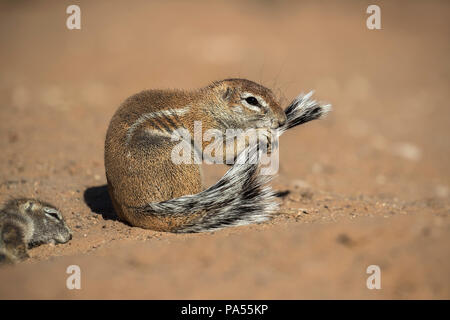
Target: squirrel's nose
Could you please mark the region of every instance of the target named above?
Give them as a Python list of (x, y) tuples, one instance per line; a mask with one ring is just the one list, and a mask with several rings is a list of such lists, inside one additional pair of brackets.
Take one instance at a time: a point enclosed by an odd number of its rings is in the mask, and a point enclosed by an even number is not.
[(272, 124), (271, 128), (274, 129), (278, 128), (282, 126), (286, 123), (286, 116), (284, 112), (281, 112), (277, 117), (276, 119), (272, 120)]

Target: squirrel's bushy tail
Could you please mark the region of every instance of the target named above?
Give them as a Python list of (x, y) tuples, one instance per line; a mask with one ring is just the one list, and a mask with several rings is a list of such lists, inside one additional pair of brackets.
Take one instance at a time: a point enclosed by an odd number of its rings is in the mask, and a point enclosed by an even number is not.
[(313, 93), (313, 90), (307, 94), (301, 94), (296, 97), (289, 105), (285, 110), (285, 112), (287, 119), (285, 125), (277, 129), (279, 136), (287, 130), (291, 128), (305, 123), (314, 120), (324, 117), (328, 113), (330, 112), (332, 108), (330, 104), (322, 105), (317, 102), (317, 101), (310, 99)]
[[(261, 153), (257, 146), (250, 146), (240, 153), (234, 164), (219, 181), (212, 186), (197, 194), (184, 196), (157, 203), (151, 203), (136, 209), (140, 214), (166, 217), (175, 219), (190, 216), (195, 217), (186, 223), (171, 230), (178, 233), (203, 232), (215, 230), (230, 226), (245, 225), (265, 221), (278, 209), (278, 205), (275, 194), (267, 184), (272, 179), (274, 175), (261, 175), (259, 165)], [(284, 126), (277, 129), (278, 137), (288, 129), (319, 118), (331, 110), (331, 105), (322, 106), (315, 101), (310, 99), (312, 92), (306, 95), (299, 95), (285, 110), (287, 120)]]
[(235, 163), (216, 184), (197, 194), (184, 196), (157, 203), (152, 203), (137, 209), (140, 214), (162, 216), (175, 219), (190, 215), (199, 217), (171, 231), (181, 233), (210, 231), (230, 226), (243, 225), (265, 221), (278, 207), (274, 194), (270, 187), (266, 185), (273, 177), (266, 175), (260, 175), (258, 165), (260, 153), (256, 147), (249, 147), (239, 155)]

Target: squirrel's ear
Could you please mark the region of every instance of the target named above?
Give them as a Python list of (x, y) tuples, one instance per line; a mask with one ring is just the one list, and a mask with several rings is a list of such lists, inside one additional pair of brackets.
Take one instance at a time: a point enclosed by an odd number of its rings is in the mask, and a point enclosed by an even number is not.
[(232, 94), (232, 90), (228, 87), (226, 87), (226, 89), (223, 94), (222, 96), (223, 100), (227, 101), (231, 98)]

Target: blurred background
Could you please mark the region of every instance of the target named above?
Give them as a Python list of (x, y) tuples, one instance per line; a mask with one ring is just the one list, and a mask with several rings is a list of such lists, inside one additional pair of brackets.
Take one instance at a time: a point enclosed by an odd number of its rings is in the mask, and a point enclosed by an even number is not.
[[(0, 277), (14, 282), (14, 289), (0, 289), (0, 297), (131, 297), (122, 290), (126, 285), (143, 294), (136, 297), (185, 298), (373, 298), (450, 298), (449, 277), (450, 114), (450, 1), (200, 1), (16, 1), (0, 1), (0, 201), (17, 195), (39, 197), (60, 206), (75, 233), (70, 246), (33, 248), (30, 262), (11, 269), (0, 270)], [(109, 120), (121, 102), (130, 95), (144, 89), (161, 88), (195, 89), (228, 77), (247, 78), (271, 88), (286, 106), (298, 93), (314, 90), (316, 99), (333, 104), (333, 112), (326, 120), (314, 122), (288, 132), (281, 140), (280, 171), (274, 187), (292, 192), (282, 203), (283, 210), (295, 208), (295, 214), (282, 214), (268, 225), (223, 232), (219, 235), (175, 236), (129, 227), (114, 219), (104, 194), (103, 144)], [(45, 294), (37, 290), (36, 277), (23, 278), (31, 270), (45, 280), (74, 255), (95, 269), (92, 258), (99, 251), (111, 259), (98, 264), (122, 266), (115, 270), (91, 273), (98, 286), (81, 294), (60, 290), (56, 281)], [(387, 289), (377, 295), (365, 288), (365, 267), (374, 259), (387, 268)], [(192, 270), (210, 270), (209, 279), (217, 284), (216, 292), (208, 286), (208, 281), (189, 292), (189, 272), (181, 273), (167, 250), (189, 264), (192, 258)], [(132, 258), (115, 247), (134, 240), (151, 246), (154, 239), (183, 242), (174, 247), (127, 249)], [(366, 7), (375, 3), (381, 7), (381, 30), (368, 30)], [(66, 8), (73, 3), (81, 7), (81, 30), (68, 30)], [(146, 276), (162, 286), (169, 280), (172, 289), (159, 293), (148, 288), (136, 289)], [(222, 269), (227, 257), (248, 256), (248, 251), (267, 252), (244, 261), (237, 259), (228, 273)], [(131, 270), (127, 280), (111, 289), (107, 278), (123, 269)], [(222, 175), (223, 169), (210, 168), (205, 181), (210, 185)], [(279, 257), (274, 252), (283, 252), (285, 266), (297, 266), (297, 270), (276, 266)], [(308, 236), (297, 241), (298, 232), (314, 237), (316, 250), (312, 251)], [(212, 261), (197, 266), (198, 257), (203, 255)], [(329, 265), (337, 267), (324, 278), (324, 271)], [(405, 267), (414, 276), (414, 280), (404, 278)], [(243, 242), (248, 244), (240, 249), (226, 247)], [(162, 252), (159, 258), (152, 258), (154, 248)], [(48, 260), (55, 256), (65, 256), (55, 262)], [(429, 234), (425, 246), (422, 232)], [(205, 241), (213, 242), (202, 251)], [(279, 239), (280, 229), (287, 234)]]

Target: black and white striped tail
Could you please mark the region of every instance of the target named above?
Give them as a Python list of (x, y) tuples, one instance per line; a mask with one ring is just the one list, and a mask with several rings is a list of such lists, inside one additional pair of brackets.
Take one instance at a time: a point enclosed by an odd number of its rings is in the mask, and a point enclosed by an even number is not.
[(235, 163), (217, 183), (198, 194), (188, 195), (158, 203), (151, 203), (137, 210), (142, 214), (148, 215), (163, 216), (174, 219), (188, 215), (198, 215), (199, 217), (173, 231), (179, 233), (202, 232), (215, 230), (230, 226), (236, 226), (262, 222), (268, 219), (271, 214), (277, 211), (278, 207), (274, 193), (267, 184), (273, 177), (259, 174), (259, 163), (260, 151), (257, 151), (257, 147), (252, 147), (244, 150), (238, 157)]
[[(274, 175), (261, 175), (259, 166), (260, 152), (256, 146), (247, 148), (239, 154), (235, 163), (217, 183), (198, 194), (188, 195), (158, 203), (152, 203), (137, 209), (141, 214), (158, 216), (177, 219), (187, 215), (199, 216), (190, 222), (171, 231), (179, 233), (201, 232), (217, 230), (225, 227), (251, 224), (266, 221), (278, 208), (275, 194), (267, 184), (273, 179)], [(285, 125), (277, 129), (277, 134), (280, 135), (288, 129), (322, 117), (331, 110), (331, 105), (321, 105), (315, 101), (310, 99), (312, 92), (305, 95), (299, 95), (285, 110), (287, 120)]]
[(285, 110), (287, 118), (285, 125), (277, 129), (278, 131), (278, 135), (280, 135), (290, 128), (303, 124), (307, 122), (321, 118), (331, 111), (331, 104), (321, 105), (316, 101), (310, 99), (313, 93), (312, 91), (305, 95), (301, 94), (295, 98)]

